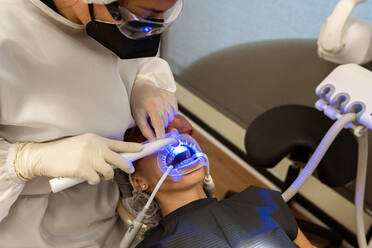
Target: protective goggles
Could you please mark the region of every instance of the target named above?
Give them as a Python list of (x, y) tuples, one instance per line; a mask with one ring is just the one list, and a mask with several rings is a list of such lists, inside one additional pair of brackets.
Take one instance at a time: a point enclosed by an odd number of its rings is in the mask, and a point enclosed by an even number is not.
[(112, 3), (105, 5), (111, 15), (117, 26), (121, 32), (123, 34), (127, 37), (134, 40), (141, 39), (154, 35), (157, 35), (163, 33), (179, 16), (182, 11), (183, 7), (183, 0), (178, 0), (172, 7), (164, 13), (163, 19), (157, 19), (149, 17), (141, 17), (136, 15), (126, 8), (122, 6), (116, 1)]

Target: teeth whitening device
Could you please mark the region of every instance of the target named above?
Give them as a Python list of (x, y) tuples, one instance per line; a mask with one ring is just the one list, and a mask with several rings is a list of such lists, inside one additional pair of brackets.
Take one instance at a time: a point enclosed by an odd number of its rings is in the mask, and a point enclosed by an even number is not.
[[(124, 158), (132, 162), (155, 153), (158, 153), (157, 162), (159, 168), (163, 173), (163, 175), (157, 184), (146, 204), (139, 214), (136, 217), (126, 232), (120, 244), (120, 248), (126, 248), (130, 246), (141, 228), (147, 212), (154, 198), (160, 187), (167, 177), (167, 176), (171, 176), (176, 183), (183, 175), (186, 175), (204, 167), (206, 171), (206, 175), (203, 182), (203, 187), (207, 196), (210, 197), (214, 197), (215, 187), (213, 180), (210, 174), (208, 157), (203, 152), (195, 140), (190, 135), (180, 135), (177, 131), (169, 134), (164, 138), (150, 142), (144, 143), (144, 148), (142, 151), (135, 153), (125, 153), (119, 154)], [(56, 178), (49, 181), (53, 192), (55, 193), (86, 181), (82, 179), (72, 178)]]
[[(181, 176), (192, 172), (203, 166), (207, 167), (207, 175), (204, 181), (204, 185), (206, 192), (210, 194), (208, 197), (213, 196), (214, 192), (214, 185), (209, 170), (209, 162), (207, 157), (201, 150), (201, 149), (195, 140), (190, 135), (179, 135), (177, 131), (176, 131), (169, 134), (164, 138), (149, 142), (143, 144), (144, 148), (140, 152), (132, 153), (120, 153), (121, 157), (131, 162), (133, 162), (140, 159), (158, 152), (157, 162), (160, 170), (165, 174), (169, 166), (175, 167), (168, 174), (172, 177), (174, 181), (178, 181)], [(53, 193), (57, 193), (64, 190), (86, 181), (84, 179), (65, 177), (51, 179), (49, 182)]]
[[(131, 162), (133, 162), (142, 158), (150, 155), (157, 152), (159, 150), (165, 146), (172, 144), (177, 144), (177, 140), (173, 137), (167, 137), (167, 138), (156, 140), (152, 142), (146, 143), (145, 143), (143, 148), (144, 149), (139, 152), (135, 153), (123, 153), (119, 154), (125, 159)], [(62, 178), (55, 178), (50, 180), (49, 182), (53, 193), (56, 193), (81, 183), (85, 182), (85, 180), (83, 179), (64, 177), (60, 177)]]

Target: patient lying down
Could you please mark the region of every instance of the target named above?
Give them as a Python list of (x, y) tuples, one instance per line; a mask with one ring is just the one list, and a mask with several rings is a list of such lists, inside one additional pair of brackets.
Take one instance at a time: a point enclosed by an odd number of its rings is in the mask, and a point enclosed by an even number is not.
[[(214, 198), (207, 198), (203, 188), (203, 180), (205, 176), (205, 166), (188, 174), (181, 176), (179, 180), (175, 182), (171, 177), (167, 177), (157, 193), (155, 198), (156, 202), (152, 207), (152, 212), (145, 222), (146, 228), (153, 227), (144, 234), (143, 240), (135, 247), (171, 247), (178, 248), (209, 247), (213, 248), (238, 247), (312, 247), (310, 243), (299, 229), (294, 217), (278, 192), (251, 186), (245, 190), (229, 198), (218, 201)], [(157, 155), (155, 154), (135, 162), (135, 173), (131, 175), (131, 181), (134, 188), (133, 193), (122, 189), (123, 200), (119, 205), (118, 210), (121, 217), (128, 225), (128, 219), (132, 218), (146, 204), (146, 195), (150, 195), (163, 174), (157, 164)], [(168, 131), (175, 128), (181, 133), (191, 133), (192, 127), (183, 117), (179, 116), (168, 126)], [(137, 130), (132, 130), (127, 137), (127, 141), (143, 142), (144, 139)], [(126, 176), (122, 173), (120, 177)]]

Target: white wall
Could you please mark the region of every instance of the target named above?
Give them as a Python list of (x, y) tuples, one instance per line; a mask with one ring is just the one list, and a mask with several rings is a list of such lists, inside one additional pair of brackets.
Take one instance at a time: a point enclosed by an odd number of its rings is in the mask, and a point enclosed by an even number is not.
[[(168, 44), (166, 53), (172, 58), (182, 58), (182, 63), (178, 60), (173, 69), (176, 74), (179, 69), (185, 68), (198, 59), (212, 52), (243, 43), (266, 40), (295, 38), (314, 39), (318, 36), (321, 26), (337, 4), (338, 0), (185, 0), (185, 6), (181, 18), (170, 28), (171, 42)], [(353, 15), (357, 17), (368, 19), (372, 21), (372, 1), (370, 1), (358, 6)]]

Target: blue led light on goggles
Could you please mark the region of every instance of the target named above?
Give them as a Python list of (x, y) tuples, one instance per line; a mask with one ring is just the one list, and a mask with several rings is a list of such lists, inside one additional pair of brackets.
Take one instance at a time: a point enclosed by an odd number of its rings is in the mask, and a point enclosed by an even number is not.
[(110, 13), (121, 33), (127, 37), (131, 39), (142, 39), (154, 35), (158, 35), (164, 32), (180, 15), (182, 11), (183, 7), (183, 0), (178, 0), (171, 9), (165, 12), (163, 19), (156, 19), (149, 17), (142, 17), (138, 16), (123, 6), (119, 5), (117, 1), (106, 5), (106, 7)]
[(207, 156), (202, 151), (200, 147), (197, 143), (191, 136), (187, 135), (181, 135), (173, 133), (170, 137), (174, 137), (178, 140), (178, 144), (176, 146), (172, 144), (165, 147), (159, 151), (158, 156), (158, 165), (160, 170), (164, 173), (166, 172), (169, 166), (173, 166), (173, 168), (168, 175), (172, 177), (174, 181), (178, 181), (181, 176), (188, 174), (194, 171), (199, 169), (204, 166), (209, 168), (209, 162)]

